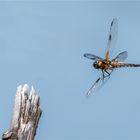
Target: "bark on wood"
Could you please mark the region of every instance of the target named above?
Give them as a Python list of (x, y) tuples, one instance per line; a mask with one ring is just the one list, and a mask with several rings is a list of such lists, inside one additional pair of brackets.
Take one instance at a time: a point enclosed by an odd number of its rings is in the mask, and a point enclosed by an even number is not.
[(28, 86), (26, 83), (22, 88), (21, 84), (17, 89), (17, 92), (15, 97), (15, 101), (14, 105), (12, 118), (10, 128), (8, 131), (3, 134), (2, 139), (5, 140), (33, 140), (36, 133), (37, 126), (42, 112), (39, 105), (39, 101), (40, 99), (33, 87), (31, 89), (29, 97), (28, 94)]

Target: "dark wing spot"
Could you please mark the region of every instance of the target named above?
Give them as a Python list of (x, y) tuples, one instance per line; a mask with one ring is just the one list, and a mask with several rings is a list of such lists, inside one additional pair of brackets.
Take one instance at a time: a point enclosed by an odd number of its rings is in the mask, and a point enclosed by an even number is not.
[(110, 33), (109, 38), (110, 41), (112, 37)]
[(111, 23), (111, 27), (113, 24), (113, 20)]

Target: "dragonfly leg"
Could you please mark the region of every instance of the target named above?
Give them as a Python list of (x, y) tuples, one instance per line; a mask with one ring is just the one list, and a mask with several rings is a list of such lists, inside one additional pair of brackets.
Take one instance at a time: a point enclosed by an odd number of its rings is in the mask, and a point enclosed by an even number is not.
[(108, 74), (105, 76), (110, 76), (111, 73), (110, 73), (106, 70), (103, 71)]
[(105, 77), (104, 71), (102, 70), (103, 79), (102, 77), (103, 80)]
[[(102, 78), (101, 79), (104, 83), (105, 81), (106, 78), (110, 78), (110, 73), (104, 70), (102, 70)], [(107, 75), (104, 74), (107, 73)]]
[(110, 69), (109, 68), (110, 72), (106, 70), (103, 71), (106, 73), (107, 73), (107, 77), (110, 76), (113, 71), (113, 69)]
[(113, 69), (109, 69), (111, 70), (110, 75), (113, 71)]

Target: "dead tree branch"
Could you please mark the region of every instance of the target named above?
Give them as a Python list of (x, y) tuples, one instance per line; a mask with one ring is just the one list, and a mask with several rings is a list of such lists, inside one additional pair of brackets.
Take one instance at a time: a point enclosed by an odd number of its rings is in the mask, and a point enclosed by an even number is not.
[(10, 128), (8, 131), (3, 134), (2, 139), (5, 140), (33, 140), (36, 133), (37, 126), (42, 112), (39, 105), (39, 101), (40, 99), (33, 87), (31, 87), (30, 95), (28, 97), (28, 86), (26, 83), (22, 88), (21, 84), (17, 89), (17, 92), (15, 97), (15, 101), (14, 105), (12, 118)]

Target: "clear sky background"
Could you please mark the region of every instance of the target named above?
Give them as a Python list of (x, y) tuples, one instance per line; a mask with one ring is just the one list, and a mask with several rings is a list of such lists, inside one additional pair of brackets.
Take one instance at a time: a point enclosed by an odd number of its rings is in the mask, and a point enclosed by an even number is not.
[(104, 57), (105, 50), (109, 33), (110, 23), (115, 16), (118, 20), (118, 41), (113, 56), (115, 57), (120, 51), (128, 50), (128, 58), (125, 62), (132, 63), (140, 63), (140, 2), (113, 2), (109, 1), (104, 2), (90, 1), (38, 1), (35, 2), (31, 1), (10, 2), (6, 1), (0, 1), (0, 87), (1, 96), (0, 101), (0, 135), (9, 128), (16, 87), (20, 84), (26, 83), (34, 86), (41, 98), (41, 106), (43, 113), (39, 123), (39, 126), (37, 131), (36, 140), (74, 140), (81, 139), (85, 140), (90, 139), (94, 140), (99, 139), (114, 139), (118, 140), (131, 139), (140, 139), (140, 68), (127, 68), (114, 71), (109, 81), (98, 91), (96, 95), (87, 99), (85, 95), (87, 91), (95, 81), (100, 74), (99, 70), (94, 70), (92, 66), (92, 61), (82, 57), (85, 52), (92, 53)]

